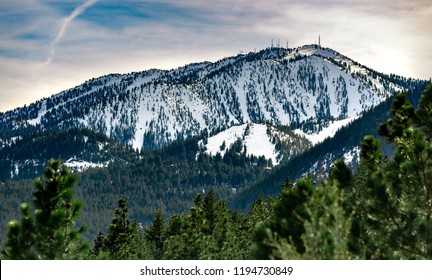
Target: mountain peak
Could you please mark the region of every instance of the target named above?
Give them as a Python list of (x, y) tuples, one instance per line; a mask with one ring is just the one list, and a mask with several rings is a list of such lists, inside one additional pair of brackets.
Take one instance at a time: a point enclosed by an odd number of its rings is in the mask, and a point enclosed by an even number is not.
[[(0, 134), (5, 138), (17, 137), (29, 131), (40, 130), (63, 130), (73, 128), (86, 128), (102, 133), (124, 145), (131, 146), (138, 149), (162, 147), (177, 139), (181, 139), (200, 134), (205, 130), (212, 135), (234, 126), (248, 123), (280, 125), (303, 130), (308, 133), (323, 129), (322, 124), (334, 120), (341, 120), (359, 115), (383, 101), (397, 91), (403, 89), (404, 80), (374, 73), (331, 49), (315, 45), (306, 45), (294, 49), (278, 48), (270, 48), (254, 53), (225, 58), (213, 63), (209, 62), (195, 63), (171, 71), (151, 70), (122, 75), (118, 74), (92, 79), (81, 85), (49, 98), (4, 114), (0, 116)], [(9, 141), (0, 139), (0, 143)]]
[(313, 55), (330, 58), (333, 58), (341, 56), (341, 55), (332, 49), (328, 48), (324, 48), (316, 44), (311, 44), (313, 45), (305, 45), (297, 48), (294, 52), (299, 53), (303, 55), (311, 56)]

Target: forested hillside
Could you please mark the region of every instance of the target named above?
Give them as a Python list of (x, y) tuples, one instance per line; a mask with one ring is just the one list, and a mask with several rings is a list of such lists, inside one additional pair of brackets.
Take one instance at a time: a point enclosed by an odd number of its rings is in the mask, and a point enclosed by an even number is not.
[[(131, 217), (127, 200), (119, 195), (110, 226), (101, 229), (93, 244), (84, 238), (85, 227), (76, 224), (83, 205), (74, 199), (73, 194), (76, 178), (61, 161), (51, 160), (44, 172), (44, 177), (35, 180), (32, 204), (21, 205), (21, 220), (9, 221), (6, 243), (2, 250), (2, 258), (11, 259), (223, 259), (432, 259), (432, 85), (423, 92), (417, 111), (409, 101), (407, 95), (402, 93), (396, 96), (390, 108), (390, 118), (377, 127), (381, 140), (370, 135), (363, 138), (360, 144), (360, 164), (354, 173), (343, 160), (336, 160), (328, 173), (317, 181), (306, 175), (295, 182), (287, 178), (274, 198), (259, 197), (246, 214), (229, 209), (225, 199), (218, 198), (214, 189), (202, 194), (195, 194), (194, 202), (189, 211), (164, 218), (162, 211), (158, 211), (149, 225), (142, 225)], [(386, 157), (381, 147), (384, 140), (394, 146), (394, 155)]]
[[(78, 185), (75, 192), (78, 198), (82, 199), (85, 205), (82, 216), (82, 221), (89, 226), (89, 230), (86, 234), (90, 238), (96, 237), (99, 229), (108, 225), (111, 219), (111, 215), (120, 196), (126, 198), (131, 206), (131, 216), (144, 224), (149, 223), (158, 208), (166, 215), (182, 212), (189, 208), (196, 194), (200, 193), (204, 194), (213, 188), (220, 196), (229, 198), (242, 188), (264, 178), (271, 170), (271, 163), (263, 157), (246, 156), (241, 145), (231, 145), (223, 156), (219, 155), (213, 157), (204, 153), (197, 154), (199, 149), (197, 137), (186, 141), (176, 142), (163, 150), (149, 151), (139, 153), (106, 143), (106, 149), (99, 150), (98, 143), (95, 150), (90, 150), (88, 157), (97, 158), (102, 162), (108, 161), (105, 167), (89, 167), (83, 172), (77, 173), (78, 179)], [(3, 237), (5, 232), (5, 223), (11, 219), (18, 218), (16, 211), (22, 200), (27, 201), (31, 199), (31, 180), (9, 180), (1, 183), (2, 196), (1, 232)], [(55, 140), (59, 138), (64, 142), (69, 138), (53, 133), (49, 139)], [(45, 141), (49, 144), (42, 149), (55, 149), (61, 144)], [(74, 130), (72, 140), (78, 135)], [(67, 155), (67, 149), (60, 155)], [(37, 172), (33, 169), (29, 168), (30, 172)], [(70, 141), (70, 146), (76, 142)], [(123, 152), (116, 155), (119, 150)]]
[[(177, 141), (163, 149), (138, 152), (130, 148), (125, 148), (103, 135), (86, 130), (75, 129), (65, 132), (43, 132), (35, 134), (34, 140), (18, 139), (9, 147), (0, 151), (10, 161), (29, 166), (13, 176), (26, 179), (12, 181), (6, 180), (1, 183), (2, 198), (2, 209), (0, 233), (4, 240), (7, 221), (18, 218), (16, 210), (22, 201), (29, 201), (31, 197), (32, 178), (41, 173), (42, 169), (25, 160), (26, 153), (34, 151), (34, 157), (39, 159), (40, 165), (53, 157), (69, 159), (66, 163), (76, 173), (82, 164), (87, 165), (84, 172), (78, 172), (78, 185), (75, 192), (77, 197), (83, 200), (85, 206), (80, 221), (89, 226), (85, 236), (93, 240), (100, 229), (108, 226), (119, 196), (125, 198), (129, 204), (131, 218), (144, 225), (150, 223), (158, 208), (165, 217), (186, 211), (190, 208), (197, 193), (204, 195), (212, 188), (220, 198), (225, 198), (229, 207), (238, 211), (247, 212), (260, 194), (275, 197), (287, 177), (294, 181), (308, 173), (312, 175), (315, 182), (325, 179), (332, 164), (336, 159), (342, 158), (349, 151), (357, 147), (365, 135), (376, 135), (376, 127), (388, 118), (388, 113), (392, 101), (390, 100), (379, 105), (336, 133), (334, 137), (328, 139), (287, 162), (274, 166), (264, 157), (248, 156), (241, 141), (225, 147), (224, 154), (212, 156), (202, 151), (202, 142), (206, 143), (206, 138), (195, 137), (185, 141)], [(409, 97), (417, 107), (421, 94), (425, 87), (425, 83), (418, 83), (418, 86), (408, 93)], [(354, 170), (359, 164), (359, 153), (357, 158), (346, 162)], [(388, 158), (394, 151), (392, 145), (382, 145)]]

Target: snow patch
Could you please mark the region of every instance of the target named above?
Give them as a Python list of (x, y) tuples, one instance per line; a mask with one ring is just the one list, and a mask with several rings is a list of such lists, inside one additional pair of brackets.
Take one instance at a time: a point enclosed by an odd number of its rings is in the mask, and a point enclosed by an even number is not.
[(41, 122), (41, 118), (47, 113), (47, 110), (46, 101), (43, 101), (41, 107), (41, 108), (38, 113), (38, 116), (34, 119), (32, 119), (27, 121), (30, 125), (35, 126)]
[(320, 46), (316, 45), (308, 45), (298, 48), (298, 53), (304, 55), (310, 56), (313, 55), (317, 55), (330, 58), (334, 58), (338, 56), (337, 55), (333, 50), (325, 48), (321, 48)]
[(77, 159), (75, 158), (71, 158), (65, 162), (65, 165), (69, 167), (71, 169), (78, 172), (82, 172), (90, 168), (100, 168), (107, 167), (109, 163), (109, 161), (104, 163), (94, 163), (82, 160)]
[(267, 159), (272, 159), (272, 161), (275, 165), (277, 162), (277, 154), (275, 151), (275, 145), (271, 141), (267, 132), (267, 126), (265, 125), (252, 124), (250, 130), (251, 128), (251, 132), (245, 137), (245, 143), (247, 150), (247, 155), (263, 156)]
[[(227, 150), (239, 139), (242, 140), (243, 145), (245, 145), (247, 155), (253, 155), (257, 157), (263, 156), (267, 159), (272, 159), (273, 164), (277, 164), (277, 153), (275, 149), (275, 144), (271, 143), (271, 139), (267, 133), (267, 125), (253, 124), (245, 124), (232, 127), (211, 137), (209, 137), (205, 146), (207, 153), (214, 156), (219, 153), (223, 156)], [(222, 149), (220, 148), (226, 146)], [(224, 141), (225, 145), (223, 145)]]
[(319, 132), (318, 133), (308, 134), (299, 129), (294, 130), (294, 132), (300, 136), (302, 136), (309, 140), (313, 145), (315, 145), (324, 141), (325, 139), (333, 137), (339, 129), (349, 124), (358, 118), (358, 115), (353, 117), (337, 121), (333, 121), (330, 125)]
[(357, 146), (352, 149), (344, 153), (343, 157), (346, 163), (350, 164), (351, 163), (352, 163), (355, 159), (358, 163), (360, 159), (360, 150), (359, 146)]

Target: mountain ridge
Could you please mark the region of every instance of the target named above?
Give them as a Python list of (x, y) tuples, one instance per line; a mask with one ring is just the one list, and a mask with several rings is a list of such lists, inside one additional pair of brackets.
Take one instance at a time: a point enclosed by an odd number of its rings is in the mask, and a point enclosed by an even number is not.
[[(213, 137), (219, 133), (238, 126), (249, 125), (268, 125), (273, 128), (286, 127), (300, 137), (304, 137), (314, 145), (328, 136), (325, 131), (330, 129), (335, 123), (345, 124), (392, 96), (397, 91), (409, 89), (415, 81), (397, 76), (378, 73), (329, 48), (323, 48), (317, 45), (306, 45), (294, 49), (270, 48), (247, 54), (241, 54), (214, 62), (193, 63), (171, 70), (154, 69), (126, 74), (111, 74), (89, 80), (80, 85), (26, 106), (0, 114), (0, 149), (9, 146), (13, 141), (41, 131), (67, 131), (71, 129), (86, 129), (104, 134), (110, 139), (126, 147), (131, 147), (136, 150), (159, 149), (175, 141), (197, 136)], [(272, 140), (272, 135), (267, 143), (276, 148), (270, 153), (274, 164), (286, 161), (309, 146), (306, 144), (287, 153), (280, 152), (281, 142)], [(278, 135), (280, 139), (289, 137), (287, 130), (284, 135)], [(258, 149), (249, 145), (249, 151)], [(87, 159), (77, 158), (78, 163)], [(291, 149), (285, 144), (286, 151)]]
[(357, 115), (381, 102), (402, 88), (403, 79), (394, 78), (395, 82), (385, 75), (387, 81), (373, 73), (370, 78), (366, 75), (370, 70), (330, 49), (325, 49), (315, 45), (308, 45), (294, 49), (272, 48), (253, 53), (226, 58), (213, 63), (209, 62), (195, 63), (171, 70), (159, 70), (155, 69), (127, 74), (112, 74), (92, 79), (76, 87), (23, 107), (0, 114), (0, 132), (10, 137), (15, 136), (13, 131), (38, 130), (62, 130), (72, 128), (87, 128), (106, 135), (127, 146), (131, 146), (136, 149), (161, 147), (168, 144), (174, 140), (200, 134), (204, 130), (208, 130), (210, 135), (230, 127), (250, 122), (260, 124), (267, 122), (300, 128), (302, 123), (315, 119), (343, 119)]

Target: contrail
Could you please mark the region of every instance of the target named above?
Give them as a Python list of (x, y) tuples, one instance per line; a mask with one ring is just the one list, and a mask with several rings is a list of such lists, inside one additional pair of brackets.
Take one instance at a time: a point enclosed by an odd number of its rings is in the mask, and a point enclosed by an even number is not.
[(48, 64), (51, 63), (54, 57), (56, 49), (55, 50), (57, 43), (61, 40), (64, 35), (69, 24), (79, 15), (92, 5), (98, 1), (96, 0), (86, 0), (85, 2), (76, 8), (74, 10), (69, 16), (65, 18), (57, 35), (50, 45), (50, 52), (48, 57), (44, 64)]

